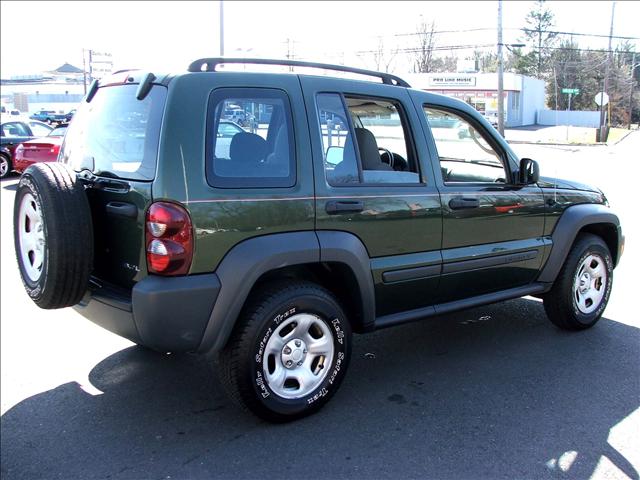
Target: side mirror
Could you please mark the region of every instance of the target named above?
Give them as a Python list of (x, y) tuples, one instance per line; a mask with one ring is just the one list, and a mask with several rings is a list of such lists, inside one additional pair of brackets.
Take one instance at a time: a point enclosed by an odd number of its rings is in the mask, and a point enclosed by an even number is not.
[(539, 178), (539, 166), (537, 162), (529, 158), (522, 158), (520, 162), (520, 166), (518, 174), (519, 183), (526, 185), (530, 184), (534, 184), (538, 182)]
[(334, 166), (342, 162), (343, 158), (344, 151), (344, 147), (332, 146), (327, 150), (326, 157), (326, 162), (329, 164)]

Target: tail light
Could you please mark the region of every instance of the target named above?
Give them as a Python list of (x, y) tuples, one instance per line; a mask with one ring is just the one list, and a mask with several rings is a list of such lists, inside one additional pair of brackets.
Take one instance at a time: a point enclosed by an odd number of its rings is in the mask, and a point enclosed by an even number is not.
[(54, 154), (56, 157), (56, 159), (58, 155), (60, 150), (60, 145), (52, 145), (51, 150), (50, 148), (50, 153)]
[(168, 276), (175, 275), (183, 275), (188, 273), (193, 258), (193, 239), (191, 219), (187, 211), (182, 207), (173, 203), (157, 202), (151, 205), (147, 212), (146, 219), (146, 254), (148, 271), (155, 274)]

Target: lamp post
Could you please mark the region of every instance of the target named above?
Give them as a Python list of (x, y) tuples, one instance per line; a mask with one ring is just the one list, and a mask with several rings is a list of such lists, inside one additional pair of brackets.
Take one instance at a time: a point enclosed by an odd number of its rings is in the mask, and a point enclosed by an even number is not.
[(518, 48), (526, 46), (523, 44), (503, 44), (502, 41), (500, 28), (499, 30), (498, 57), (498, 131), (504, 138), (504, 73), (502, 49), (503, 46), (510, 51), (512, 51), (510, 47)]
[(520, 47), (524, 47), (524, 44), (504, 44), (502, 40), (502, 0), (498, 0), (498, 37), (497, 41), (498, 53), (498, 131), (504, 138), (504, 76), (503, 53), (503, 47), (505, 47), (511, 51), (510, 47), (518, 48)]

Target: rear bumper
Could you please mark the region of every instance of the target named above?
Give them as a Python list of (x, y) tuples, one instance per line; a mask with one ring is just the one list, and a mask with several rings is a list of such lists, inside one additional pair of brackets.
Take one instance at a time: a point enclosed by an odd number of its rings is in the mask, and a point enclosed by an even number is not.
[(200, 344), (220, 289), (220, 282), (217, 275), (212, 274), (178, 277), (169, 277), (149, 276), (136, 284), (132, 291), (126, 291), (97, 281), (93, 282), (89, 290), (83, 299), (74, 309), (97, 325), (137, 343), (160, 351), (183, 352), (196, 350)]

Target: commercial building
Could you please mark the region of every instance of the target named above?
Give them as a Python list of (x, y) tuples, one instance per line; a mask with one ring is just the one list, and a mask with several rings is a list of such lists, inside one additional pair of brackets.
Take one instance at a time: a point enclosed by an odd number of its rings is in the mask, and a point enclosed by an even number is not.
[[(497, 73), (424, 73), (401, 75), (415, 88), (449, 96), (465, 101), (482, 113), (488, 116), (497, 118), (498, 106), (498, 78)], [(514, 127), (537, 124), (538, 113), (545, 108), (545, 82), (536, 78), (510, 73), (504, 73), (503, 89), (505, 117), (505, 127)]]
[(42, 109), (67, 112), (73, 108), (81, 101), (84, 94), (84, 75), (83, 70), (66, 63), (55, 70), (44, 72), (34, 75), (22, 75), (0, 80), (0, 92), (2, 105), (9, 108), (16, 109), (24, 113), (34, 113)]
[(0, 94), (2, 105), (7, 109), (16, 109), (22, 112), (31, 114), (43, 109), (61, 112), (67, 112), (75, 107), (82, 99), (86, 91), (86, 87), (95, 78), (99, 78), (111, 72), (113, 64), (110, 53), (101, 53), (88, 50), (88, 71), (66, 63), (54, 70), (30, 75), (19, 75), (0, 79)]

